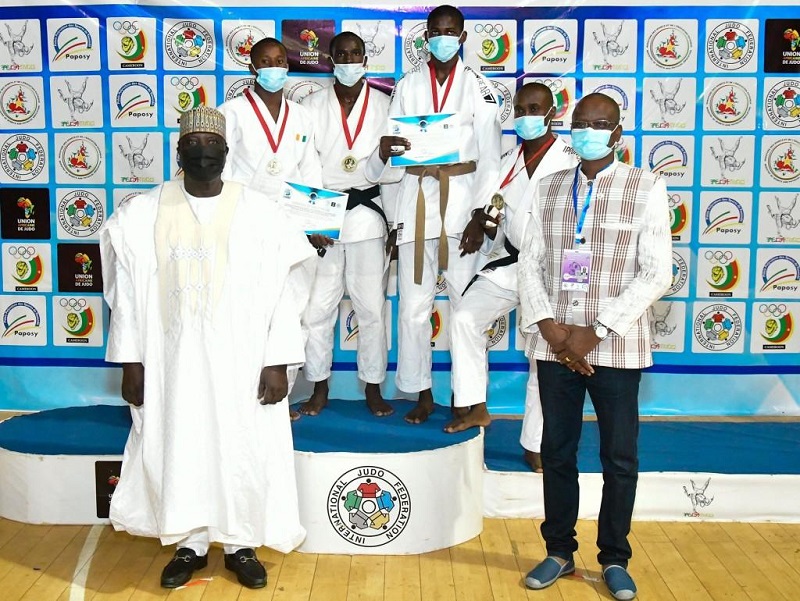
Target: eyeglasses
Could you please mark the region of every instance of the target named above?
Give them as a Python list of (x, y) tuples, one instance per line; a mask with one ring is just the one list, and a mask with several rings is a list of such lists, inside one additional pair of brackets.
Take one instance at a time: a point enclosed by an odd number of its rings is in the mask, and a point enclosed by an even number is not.
[(617, 122), (612, 122), (607, 120), (585, 121), (575, 121), (573, 120), (571, 124), (571, 129), (585, 129), (590, 128), (600, 130), (613, 130), (620, 124)]

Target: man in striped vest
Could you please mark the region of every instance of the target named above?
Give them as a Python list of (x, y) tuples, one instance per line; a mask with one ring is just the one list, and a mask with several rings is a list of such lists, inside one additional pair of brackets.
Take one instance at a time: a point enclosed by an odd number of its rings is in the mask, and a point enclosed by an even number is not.
[(598, 528), (598, 560), (603, 568), (603, 578), (615, 599), (634, 599), (637, 589), (626, 568), (632, 552), (628, 540), (638, 475), (638, 392), (642, 368), (652, 365), (648, 308), (668, 289), (671, 279), (671, 239), (667, 190), (663, 180), (650, 172), (617, 162), (613, 149), (622, 135), (619, 107), (609, 96), (592, 93), (578, 102), (572, 117), (571, 144), (581, 159), (578, 167), (558, 172), (541, 180), (533, 203), (532, 214), (521, 250), (518, 277), (523, 330), (529, 332), (526, 354), (537, 361), (544, 424), (542, 452), (545, 518), (541, 528), (549, 555), (527, 575), (526, 586), (541, 590), (575, 569), (573, 554), (578, 548), (575, 530), (579, 499), (577, 456), (585, 394), (588, 390), (597, 415), (604, 483)]

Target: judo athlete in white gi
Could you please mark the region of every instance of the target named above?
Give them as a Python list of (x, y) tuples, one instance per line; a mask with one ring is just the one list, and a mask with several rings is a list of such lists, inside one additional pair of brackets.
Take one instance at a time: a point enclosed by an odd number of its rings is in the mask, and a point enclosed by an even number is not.
[(289, 553), (306, 535), (299, 518), (287, 394), (287, 365), (301, 365), (304, 355), (301, 327), (293, 302), (299, 286), (289, 284), (304, 261), (314, 259), (314, 251), (301, 230), (294, 227), (277, 204), (252, 188), (220, 179), (226, 156), (224, 117), (214, 109), (200, 107), (182, 115), (178, 152), (185, 179), (170, 181), (121, 205), (100, 233), (105, 297), (112, 311), (106, 360), (123, 364), (122, 396), (131, 406), (133, 425), (125, 448), (121, 476), (111, 503), (110, 520), (116, 529), (178, 545), (174, 558), (162, 571), (161, 585), (172, 589), (188, 582), (194, 570), (206, 567), (209, 542), (223, 543), (225, 567), (235, 572), (241, 584), (255, 589), (266, 585), (266, 572), (254, 552), (261, 544)]
[(284, 98), (283, 87), (288, 76), (288, 61), (285, 46), (274, 38), (263, 38), (252, 47), (250, 71), (256, 79), (256, 85), (239, 96), (222, 104), (219, 109), (226, 118), (227, 140), (229, 153), (222, 179), (239, 181), (277, 199), (283, 182), (288, 181), (321, 188), (321, 166), (313, 144), (314, 124), (307, 110), (299, 104)]
[(311, 295), (304, 319), (308, 332), (304, 373), (306, 379), (315, 383), (312, 397), (300, 406), (300, 413), (316, 416), (327, 405), (334, 341), (334, 329), (346, 284), (358, 321), (357, 348), (358, 377), (365, 383), (366, 405), (375, 416), (388, 416), (394, 411), (381, 397), (380, 385), (386, 377), (388, 346), (384, 319), (388, 261), (384, 250), (388, 226), (382, 206), (381, 188), (367, 180), (363, 172), (368, 158), (377, 147), (381, 136), (386, 132), (389, 98), (383, 93), (370, 87), (364, 78), (366, 61), (364, 41), (353, 32), (342, 32), (333, 38), (330, 45), (330, 55), (334, 64), (335, 84), (306, 97), (302, 102), (316, 122), (315, 146), (321, 162), (324, 188), (349, 192), (348, 209), (338, 242), (319, 234), (309, 236), (313, 245), (326, 251), (318, 261)]
[[(377, 152), (371, 156), (367, 168), (367, 177), (376, 182), (401, 181), (395, 210), (386, 210), (389, 221), (395, 224), (387, 245), (398, 247), (399, 307), (397, 388), (407, 392), (419, 392), (418, 405), (404, 418), (411, 423), (423, 423), (434, 409), (431, 372), (432, 362), (430, 321), (438, 273), (442, 273), (446, 279), (450, 305), (456, 309), (462, 292), (478, 268), (479, 254), (465, 254), (459, 244), (463, 233), (468, 242), (472, 236), (465, 231), (473, 209), (483, 206), (484, 199), (491, 196), (490, 186), (494, 184), (499, 170), (501, 129), (498, 107), (491, 87), (482, 76), (463, 64), (457, 53), (466, 38), (463, 15), (457, 8), (443, 4), (428, 14), (426, 38), (432, 55), (429, 62), (409, 72), (396, 84), (389, 116), (457, 113), (460, 126), (460, 163), (435, 167), (392, 168), (386, 161), (410, 148), (407, 138), (384, 135)], [(480, 224), (474, 228), (482, 236)]]
[[(239, 96), (224, 103), (218, 108), (226, 118), (226, 133), (229, 151), (223, 178), (238, 181), (262, 192), (274, 200), (278, 201), (283, 183), (287, 181), (322, 188), (321, 166), (314, 145), (314, 122), (304, 106), (284, 98), (283, 87), (288, 76), (288, 60), (286, 50), (282, 43), (273, 38), (264, 38), (252, 46), (250, 72), (256, 79), (256, 85)], [(315, 265), (309, 262), (304, 270), (305, 280), (301, 287), (312, 286)], [(301, 316), (305, 310), (305, 302), (301, 293), (294, 305)], [(289, 368), (289, 390), (293, 387), (297, 374), (296, 368)], [(292, 419), (300, 418), (300, 414), (292, 409)]]
[[(451, 320), (451, 354), (453, 362), (454, 406), (468, 409), (444, 427), (446, 432), (457, 432), (474, 426), (488, 426), (491, 421), (486, 404), (487, 374), (487, 334), (496, 320), (519, 305), (517, 285), (517, 255), (529, 217), (534, 190), (541, 178), (560, 170), (574, 167), (578, 162), (577, 154), (552, 132), (550, 124), (555, 111), (552, 93), (548, 87), (540, 83), (528, 83), (519, 90), (514, 100), (514, 127), (522, 142), (504, 157), (491, 199), (491, 205), (500, 212), (501, 219), (492, 219), (484, 210), (475, 210), (473, 217), (493, 241), (489, 261), (468, 287)], [(531, 364), (526, 393), (525, 415), (521, 440), (526, 460), (534, 470), (542, 469), (539, 454), (542, 429), (542, 420), (535, 364)]]

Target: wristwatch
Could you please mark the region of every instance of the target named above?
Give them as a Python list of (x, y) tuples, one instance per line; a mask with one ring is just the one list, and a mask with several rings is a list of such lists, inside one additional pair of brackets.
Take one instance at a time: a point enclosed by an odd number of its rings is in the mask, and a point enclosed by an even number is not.
[(607, 327), (597, 320), (595, 320), (592, 325), (594, 329), (595, 335), (601, 340), (606, 339), (609, 333), (609, 331)]

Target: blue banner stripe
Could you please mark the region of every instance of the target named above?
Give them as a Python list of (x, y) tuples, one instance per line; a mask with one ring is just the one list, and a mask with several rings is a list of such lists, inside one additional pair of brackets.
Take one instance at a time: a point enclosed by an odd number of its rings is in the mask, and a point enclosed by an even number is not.
[[(651, 373), (665, 373), (707, 375), (775, 375), (800, 374), (800, 366), (779, 365), (767, 366), (702, 366), (656, 365), (643, 371)], [(40, 358), (20, 358), (0, 357), (0, 366), (41, 367), (74, 367), (113, 368), (120, 367), (120, 364), (111, 363), (98, 359)], [(528, 362), (506, 363), (490, 364), (490, 371), (497, 372), (524, 372), (528, 370)], [(357, 368), (357, 362), (334, 362), (331, 368), (335, 371), (356, 372)], [(440, 372), (446, 372), (451, 370), (451, 363), (433, 363), (433, 371)], [(397, 366), (396, 362), (389, 362), (388, 371), (396, 371)]]

